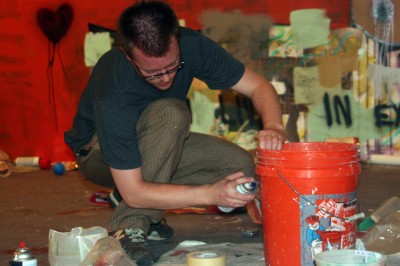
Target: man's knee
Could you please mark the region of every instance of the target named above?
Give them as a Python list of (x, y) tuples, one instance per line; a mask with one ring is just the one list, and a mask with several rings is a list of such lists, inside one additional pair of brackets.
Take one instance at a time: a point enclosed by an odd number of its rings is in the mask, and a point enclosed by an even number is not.
[(146, 128), (150, 126), (154, 126), (158, 127), (162, 125), (167, 128), (175, 130), (179, 130), (180, 129), (188, 131), (190, 126), (191, 117), (188, 108), (184, 102), (180, 100), (172, 98), (164, 98), (156, 101), (152, 103), (146, 108), (141, 117), (139, 121), (139, 127), (146, 124)]
[(189, 111), (187, 106), (183, 101), (176, 99), (162, 99), (164, 100), (160, 100), (161, 104), (161, 108), (163, 108), (162, 113), (165, 118), (168, 118), (170, 123), (178, 124), (182, 124), (189, 125), (191, 119)]
[(246, 175), (255, 177), (254, 176), (255, 174), (255, 162), (254, 158), (252, 154), (246, 151), (245, 150), (242, 154), (241, 152), (241, 160), (243, 171)]

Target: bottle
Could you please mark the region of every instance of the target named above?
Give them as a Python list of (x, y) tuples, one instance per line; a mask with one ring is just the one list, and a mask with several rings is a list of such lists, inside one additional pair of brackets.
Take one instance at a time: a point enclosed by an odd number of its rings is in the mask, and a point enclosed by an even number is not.
[(37, 266), (37, 260), (32, 254), (30, 249), (26, 247), (24, 242), (20, 242), (20, 247), (15, 250), (11, 259), (10, 258), (9, 266)]
[[(258, 186), (258, 182), (254, 181), (253, 182), (249, 182), (240, 184), (236, 187), (236, 191), (242, 194), (255, 194), (257, 190)], [(219, 209), (223, 212), (228, 213), (234, 210), (236, 208), (218, 206)]]
[(400, 209), (400, 198), (395, 196), (394, 196), (387, 200), (377, 209), (368, 217), (361, 222), (358, 226), (358, 230), (361, 231), (366, 231), (376, 223), (378, 222), (385, 216), (392, 212)]
[(15, 162), (14, 160), (16, 166), (25, 166), (38, 167), (41, 169), (50, 169), (51, 165), (51, 160), (36, 156), (32, 156), (34, 157), (19, 157), (15, 158)]

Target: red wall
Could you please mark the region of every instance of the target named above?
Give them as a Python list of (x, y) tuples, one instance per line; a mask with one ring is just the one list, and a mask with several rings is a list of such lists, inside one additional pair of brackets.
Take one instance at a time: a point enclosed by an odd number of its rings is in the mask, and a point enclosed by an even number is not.
[[(49, 158), (53, 161), (72, 160), (73, 157), (68, 148), (63, 142), (63, 132), (70, 128), (80, 95), (84, 88), (90, 71), (84, 64), (83, 46), (88, 22), (110, 28), (115, 28), (115, 22), (120, 12), (134, 1), (122, 0), (114, 1), (100, 0), (68, 1), (74, 10), (72, 23), (67, 33), (56, 46), (55, 61), (50, 72), (48, 68), (50, 43), (39, 27), (36, 18), (37, 11), (42, 8), (47, 8), (54, 11), (65, 1), (47, 0), (5, 0), (0, 2), (0, 138), (0, 148), (10, 155), (12, 159), (18, 156), (41, 156)], [(169, 0), (179, 17), (186, 20), (186, 25), (200, 30), (199, 16), (203, 10), (212, 9), (227, 11), (239, 9), (246, 14), (260, 13), (267, 14), (278, 24), (289, 24), (289, 11), (304, 8), (325, 8), (332, 21), (332, 28), (348, 26), (349, 9), (349, 0), (334, 1), (306, 0), (301, 1), (295, 0), (267, 1), (258, 0), (202, 1), (178, 0)], [(55, 83), (49, 87), (49, 80)], [(51, 96), (54, 90), (54, 102)]]

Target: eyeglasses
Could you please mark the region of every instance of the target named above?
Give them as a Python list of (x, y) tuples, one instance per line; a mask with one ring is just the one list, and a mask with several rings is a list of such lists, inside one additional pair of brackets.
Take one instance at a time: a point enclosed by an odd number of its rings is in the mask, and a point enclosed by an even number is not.
[(143, 76), (140, 71), (137, 65), (132, 61), (135, 66), (138, 70), (139, 73), (144, 80), (148, 81), (152, 81), (160, 78), (165, 75), (171, 74), (178, 71), (179, 70), (184, 66), (184, 62), (181, 58), (180, 61), (180, 63), (175, 67), (171, 69), (165, 71), (165, 72), (149, 76)]

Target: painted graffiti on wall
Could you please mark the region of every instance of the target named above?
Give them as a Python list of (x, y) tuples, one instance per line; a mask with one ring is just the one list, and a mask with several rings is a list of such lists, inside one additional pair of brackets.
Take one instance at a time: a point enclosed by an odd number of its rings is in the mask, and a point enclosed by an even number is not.
[[(287, 80), (287, 76), (280, 78), (293, 87), (293, 98), (284, 98), (293, 100), (292, 104), (298, 105), (306, 105), (308, 109), (305, 114), (306, 119), (304, 126), (306, 133), (305, 140), (310, 141), (323, 141), (328, 138), (335, 137), (358, 137), (362, 142), (373, 143), (368, 149), (369, 154), (389, 150), (391, 154), (400, 153), (396, 140), (400, 141), (399, 119), (400, 87), (400, 74), (398, 66), (398, 51), (394, 51), (386, 57), (389, 66), (374, 65), (375, 60), (374, 51), (375, 43), (366, 37), (361, 30), (353, 28), (346, 28), (331, 31), (327, 43), (307, 49), (298, 49), (290, 26), (273, 26), (271, 33), (271, 43), (269, 53), (270, 57), (269, 62), (274, 58), (276, 67), (290, 69), (292, 76), (292, 80)], [(297, 65), (287, 65), (289, 55), (297, 57)], [(279, 74), (283, 72), (274, 68), (274, 78), (280, 79)]]
[(395, 104), (391, 105), (383, 104), (384, 105), (379, 105), (375, 106), (374, 111), (376, 122), (375, 120), (375, 125), (379, 128), (386, 126), (398, 128), (400, 124), (400, 104)]
[(344, 125), (349, 128), (352, 124), (351, 109), (349, 97), (350, 96), (346, 95), (343, 97), (343, 102), (342, 100), (338, 95), (334, 95), (333, 98), (333, 104), (332, 102), (334, 112), (332, 115), (331, 106), (331, 102), (327, 93), (325, 93), (323, 97), (324, 106), (326, 118), (326, 123), (328, 127), (332, 126), (334, 118), (335, 118), (335, 120), (338, 125), (342, 125), (342, 117), (344, 121)]
[[(326, 122), (326, 126), (331, 127), (335, 123), (338, 125), (343, 125), (346, 127), (352, 127), (353, 122), (350, 99), (349, 95), (340, 96), (338, 95), (333, 95), (332, 97), (326, 92), (323, 97), (323, 102), (325, 113)], [(374, 123), (377, 128), (389, 127), (396, 128), (400, 128), (400, 103), (396, 104), (389, 105), (385, 104), (379, 104), (375, 106), (373, 110), (374, 116)]]

